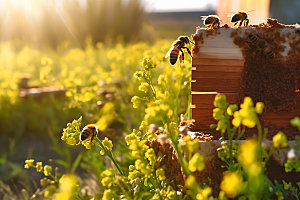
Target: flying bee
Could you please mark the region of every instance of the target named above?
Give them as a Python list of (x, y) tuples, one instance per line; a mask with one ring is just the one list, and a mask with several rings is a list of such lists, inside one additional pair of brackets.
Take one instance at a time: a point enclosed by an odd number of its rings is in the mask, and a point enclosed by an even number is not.
[(98, 133), (98, 127), (94, 124), (88, 124), (90, 125), (86, 125), (83, 129), (79, 137), (80, 140), (78, 144), (77, 145), (81, 144), (82, 142), (90, 137), (91, 137), (90, 141), (92, 142), (95, 136), (96, 137)]
[(219, 28), (220, 24), (220, 18), (216, 15), (209, 15), (207, 16), (201, 16), (201, 17), (206, 28), (208, 29), (211, 28), (209, 29)]
[[(180, 64), (183, 60), (184, 62), (184, 53), (182, 49), (186, 49), (190, 56), (192, 57), (191, 52), (188, 47), (185, 46), (190, 43), (192, 43), (191, 42), (187, 36), (180, 36), (177, 38), (178, 39), (174, 41), (166, 55), (165, 58), (169, 57), (169, 61), (171, 65), (174, 65), (179, 57)], [(178, 54), (182, 53), (181, 54), (181, 55)]]
[(235, 23), (234, 24), (235, 27), (239, 22), (239, 27), (243, 25), (246, 26), (248, 26), (249, 22), (248, 15), (247, 13), (243, 11), (240, 11), (232, 15), (231, 19), (231, 23)]

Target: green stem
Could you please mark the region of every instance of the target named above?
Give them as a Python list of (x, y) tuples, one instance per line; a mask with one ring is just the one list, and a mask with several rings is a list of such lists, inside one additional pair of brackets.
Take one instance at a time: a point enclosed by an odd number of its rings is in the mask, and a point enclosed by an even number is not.
[(153, 84), (151, 78), (150, 71), (149, 73), (149, 77), (147, 78), (148, 77), (144, 77), (145, 81), (147, 82), (151, 89), (153, 95), (156, 101), (157, 99), (155, 89), (154, 90)]
[(266, 158), (264, 162), (264, 165), (265, 167), (268, 161), (272, 155), (274, 151), (274, 146), (272, 145)]
[(262, 154), (261, 156), (262, 152), (261, 150), (262, 138), (262, 129), (261, 124), (258, 118), (257, 122), (258, 136), (258, 145), (259, 143), (258, 148), (259, 156), (261, 159)]
[(235, 140), (236, 144), (238, 140), (243, 136), (245, 132), (245, 129), (244, 126), (241, 132)]
[(173, 145), (175, 150), (180, 164), (181, 164), (184, 174), (188, 177), (190, 175), (191, 175), (193, 174), (189, 171), (186, 160), (184, 158), (179, 148), (178, 143), (177, 141), (172, 141)]
[(99, 139), (99, 138), (96, 137), (95, 139), (100, 146), (111, 160), (114, 164), (117, 169), (122, 176), (124, 176), (124, 174), (122, 170), (120, 169), (119, 165), (115, 159), (114, 158), (112, 152), (105, 147)]

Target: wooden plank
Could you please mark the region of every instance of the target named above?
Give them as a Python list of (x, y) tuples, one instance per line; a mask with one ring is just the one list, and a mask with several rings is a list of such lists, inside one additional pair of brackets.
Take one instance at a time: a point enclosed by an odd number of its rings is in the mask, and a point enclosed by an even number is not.
[(201, 71), (206, 72), (204, 71), (215, 72), (239, 72), (241, 73), (243, 69), (243, 67), (237, 66), (221, 65), (199, 65), (196, 67), (197, 66), (192, 66), (196, 68), (192, 70), (192, 74), (193, 72), (194, 71)]
[(262, 117), (263, 122), (266, 127), (271, 126), (271, 125), (277, 127), (285, 127), (290, 126), (290, 120), (297, 116), (299, 116), (300, 118), (300, 93), (297, 93), (296, 98), (296, 107), (293, 111), (289, 112), (281, 112), (277, 113), (273, 112), (264, 113)]
[(191, 83), (191, 90), (197, 92), (238, 92), (240, 88), (240, 80), (238, 79), (218, 78), (219, 79), (213, 78), (200, 78), (198, 79), (194, 79), (197, 81)]
[(192, 70), (192, 80), (198, 79), (201, 78), (214, 78), (218, 79), (219, 78), (223, 79), (226, 78), (231, 79), (235, 79), (240, 80), (240, 78), (242, 74), (241, 72), (236, 72), (220, 71), (210, 71)]
[[(213, 105), (213, 104), (215, 97), (218, 94), (216, 93), (192, 93), (192, 104), (196, 106), (196, 108), (199, 108), (199, 106), (204, 104), (205, 105), (211, 105), (211, 108), (215, 107)], [(236, 104), (239, 100), (239, 94), (237, 93), (221, 93), (227, 96), (226, 97), (227, 101), (231, 104)]]
[(244, 64), (244, 60), (242, 59), (228, 59), (224, 58), (220, 59), (212, 58), (203, 58), (195, 56), (194, 56), (192, 60), (192, 66), (198, 68), (204, 66), (211, 66), (211, 68), (218, 66), (222, 66), (235, 67), (241, 68), (243, 69)]
[(227, 46), (214, 47), (208, 46), (210, 47), (202, 46), (199, 49), (199, 54), (200, 54), (204, 53), (213, 55), (217, 53), (218, 54), (226, 54), (228, 53), (237, 54), (241, 56), (242, 56), (241, 50), (239, 48), (235, 47), (225, 47)]
[(243, 59), (243, 58), (242, 54), (238, 54), (234, 52), (221, 53), (217, 52), (213, 53), (199, 52), (199, 53), (195, 55), (196, 54), (193, 54), (193, 58), (195, 56), (197, 58), (206, 58), (223, 59)]

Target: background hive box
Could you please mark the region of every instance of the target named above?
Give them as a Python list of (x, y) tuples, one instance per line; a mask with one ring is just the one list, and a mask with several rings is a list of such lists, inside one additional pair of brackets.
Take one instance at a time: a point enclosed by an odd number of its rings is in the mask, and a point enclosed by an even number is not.
[[(209, 129), (210, 124), (216, 123), (212, 116), (213, 104), (214, 98), (217, 93), (222, 93), (226, 94), (228, 102), (238, 104), (244, 96), (242, 92), (242, 85), (245, 62), (245, 52), (241, 46), (238, 46), (236, 36), (243, 39), (243, 43), (249, 43), (248, 34), (253, 33), (263, 35), (266, 30), (266, 40), (270, 37), (270, 42), (272, 42), (270, 35), (273, 27), (261, 27), (261, 26), (237, 28), (231, 28), (225, 26), (215, 30), (197, 29), (197, 33), (193, 35), (194, 42), (192, 64), (193, 67), (191, 88), (192, 92), (192, 118), (195, 122), (196, 127), (200, 130)], [(274, 62), (281, 60), (281, 62), (290, 62), (290, 59), (294, 59), (294, 64), (296, 68), (295, 76), (293, 81), (295, 88), (294, 92), (295, 96), (295, 106), (288, 111), (265, 111), (262, 117), (263, 124), (267, 127), (271, 126), (280, 128), (289, 126), (290, 120), (294, 117), (300, 115), (300, 95), (299, 91), (300, 69), (300, 60), (295, 59), (300, 53), (300, 36), (298, 27), (280, 27), (276, 26), (277, 30), (273, 33), (280, 35), (282, 39), (282, 46), (286, 48), (276, 48), (270, 44), (274, 50), (275, 57)], [(261, 66), (254, 66), (258, 68)]]

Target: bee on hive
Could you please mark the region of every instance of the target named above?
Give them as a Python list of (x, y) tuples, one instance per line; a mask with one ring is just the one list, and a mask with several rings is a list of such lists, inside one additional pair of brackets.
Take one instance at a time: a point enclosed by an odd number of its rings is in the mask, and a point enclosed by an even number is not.
[(243, 25), (246, 26), (248, 26), (249, 22), (248, 15), (245, 11), (240, 11), (232, 15), (231, 19), (231, 23), (235, 23), (234, 24), (235, 27), (239, 22), (239, 27)]
[(90, 137), (91, 138), (90, 141), (92, 142), (95, 136), (96, 137), (98, 133), (98, 127), (94, 124), (88, 124), (90, 125), (86, 125), (83, 129), (79, 137), (80, 140), (78, 144), (77, 145), (81, 144), (82, 142)]
[(220, 26), (220, 20), (221, 22), (220, 18), (216, 15), (209, 15), (207, 16), (201, 16), (201, 17), (203, 21), (203, 23), (207, 29), (212, 29), (221, 27)]
[(180, 64), (183, 60), (184, 62), (184, 53), (182, 49), (186, 49), (190, 56), (192, 57), (191, 52), (188, 47), (185, 46), (191, 42), (187, 36), (180, 36), (177, 38), (178, 39), (174, 41), (166, 55), (165, 58), (169, 57), (169, 61), (171, 65), (174, 65), (179, 57)]
[(270, 46), (265, 40), (261, 39), (257, 42), (258, 49), (259, 48), (260, 48), (263, 54), (267, 57), (271, 59), (275, 58), (274, 57), (274, 53), (271, 47)]
[(250, 40), (249, 44), (250, 48), (260, 53), (261, 53), (268, 58), (273, 59), (274, 57), (274, 53), (271, 47), (265, 40), (258, 37), (257, 35), (250, 33), (248, 36), (249, 42)]

